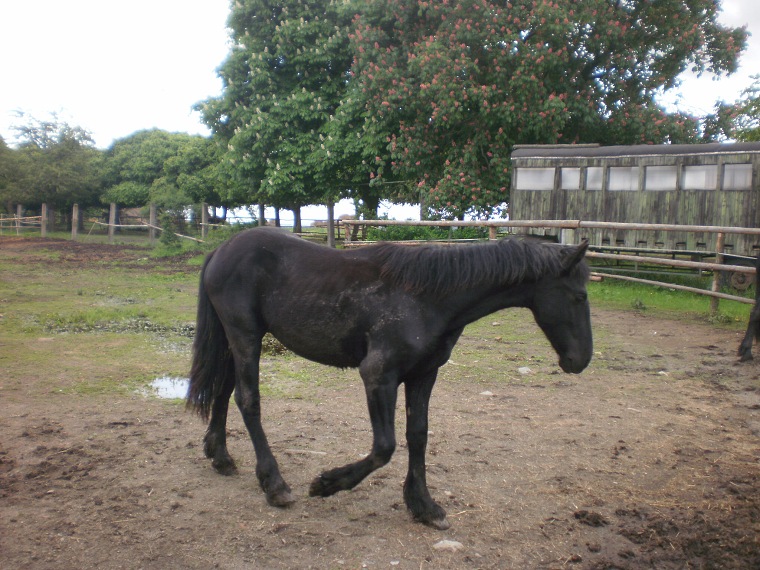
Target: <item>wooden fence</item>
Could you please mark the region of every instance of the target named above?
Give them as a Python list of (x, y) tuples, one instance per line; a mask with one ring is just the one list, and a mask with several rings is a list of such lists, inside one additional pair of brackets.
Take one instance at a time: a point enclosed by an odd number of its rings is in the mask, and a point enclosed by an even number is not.
[[(633, 263), (637, 267), (641, 265), (659, 265), (685, 269), (712, 272), (713, 278), (710, 290), (706, 290), (605, 272), (594, 272), (595, 277), (617, 279), (688, 291), (713, 297), (712, 310), (717, 312), (717, 299), (725, 299), (752, 304), (754, 299), (719, 292), (722, 275), (730, 273), (748, 276), (747, 283), (756, 272), (754, 266), (730, 264), (724, 263), (723, 245), (727, 234), (755, 235), (760, 243), (760, 228), (604, 222), (576, 220), (475, 220), (471, 221), (449, 220), (431, 220), (415, 221), (342, 219), (336, 221), (335, 227), (345, 229), (345, 247), (359, 246), (368, 243), (351, 240), (356, 227), (383, 226), (474, 227), (488, 228), (489, 239), (497, 239), (500, 229), (505, 228), (510, 232), (551, 228), (561, 228), (560, 239), (563, 243), (579, 243), (585, 229), (602, 229), (639, 231), (712, 233), (717, 235), (715, 252), (694, 252), (616, 247), (592, 245), (587, 254), (589, 258)], [(42, 237), (46, 235), (48, 211), (44, 204), (40, 216), (22, 217), (20, 206), (15, 217), (0, 217), (0, 235), (9, 230), (17, 234), (24, 228), (40, 228)], [(153, 239), (156, 231), (163, 231), (156, 223), (156, 208), (151, 206), (149, 223), (134, 225), (116, 224), (116, 205), (111, 204), (108, 223), (96, 221), (92, 225), (107, 226), (109, 238), (112, 242), (116, 228), (145, 228)], [(79, 207), (74, 205), (72, 216), (72, 239), (77, 239), (79, 220)], [(702, 258), (715, 257), (715, 263), (675, 258), (680, 255)], [(204, 215), (201, 221), (202, 238), (210, 225)], [(176, 234), (180, 237), (202, 242), (197, 238)], [(732, 260), (742, 257), (731, 255)]]
[[(346, 227), (346, 245), (350, 247), (359, 244), (351, 241), (353, 226), (412, 226), (447, 227), (486, 227), (489, 231), (489, 239), (497, 239), (500, 228), (517, 229), (562, 228), (561, 239), (562, 243), (579, 243), (585, 228), (594, 229), (635, 230), (712, 233), (717, 234), (716, 252), (691, 252), (644, 250), (639, 251), (635, 248), (605, 248), (628, 253), (607, 253), (603, 251), (595, 251), (593, 244), (586, 256), (590, 258), (624, 261), (639, 265), (646, 264), (685, 268), (712, 272), (713, 278), (710, 290), (706, 290), (611, 273), (594, 272), (594, 277), (619, 279), (674, 289), (684, 290), (712, 297), (711, 310), (717, 312), (719, 299), (726, 299), (749, 304), (755, 303), (753, 299), (719, 292), (723, 273), (733, 273), (755, 276), (755, 266), (723, 264), (724, 253), (722, 249), (726, 234), (754, 235), (760, 240), (760, 229), (731, 227), (601, 222), (574, 220), (495, 220), (473, 221), (407, 221), (385, 220), (345, 220), (339, 222)], [(715, 257), (715, 263), (709, 262), (677, 259), (676, 255), (687, 255), (696, 253), (700, 257)]]

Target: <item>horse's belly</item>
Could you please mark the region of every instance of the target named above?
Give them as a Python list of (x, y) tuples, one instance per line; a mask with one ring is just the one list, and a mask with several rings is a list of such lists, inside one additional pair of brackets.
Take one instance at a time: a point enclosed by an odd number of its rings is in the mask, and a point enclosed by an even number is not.
[(343, 368), (353, 368), (358, 367), (366, 353), (365, 343), (352, 341), (351, 339), (343, 339), (339, 341), (332, 339), (322, 339), (317, 342), (308, 342), (287, 338), (281, 338), (275, 334), (274, 336), (287, 348), (299, 356), (321, 364)]
[(347, 290), (333, 297), (328, 296), (324, 299), (310, 298), (306, 300), (293, 297), (270, 304), (264, 316), (269, 332), (291, 351), (305, 358), (322, 364), (346, 368), (359, 366), (367, 351), (367, 301), (363, 306)]
[(302, 321), (295, 327), (269, 326), (270, 333), (287, 348), (299, 356), (322, 364), (344, 368), (358, 367), (366, 354), (367, 348), (366, 335), (335, 322), (315, 324), (308, 326)]

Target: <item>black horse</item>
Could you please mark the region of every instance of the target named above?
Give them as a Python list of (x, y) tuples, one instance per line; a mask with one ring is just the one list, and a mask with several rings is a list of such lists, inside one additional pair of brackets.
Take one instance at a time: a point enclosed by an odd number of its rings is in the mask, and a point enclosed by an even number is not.
[(559, 365), (565, 372), (580, 373), (592, 357), (592, 335), (586, 289), (589, 271), (583, 258), (588, 244), (568, 246), (510, 239), (477, 245), (412, 247), (394, 244), (378, 244), (355, 250), (335, 250), (311, 243), (275, 229), (260, 228), (240, 233), (207, 256), (201, 273), (197, 322), (187, 404), (209, 422), (203, 448), (217, 471), (226, 475), (235, 471), (235, 463), (227, 452), (225, 426), (232, 391), (255, 448), (257, 477), (270, 505), (286, 506), (294, 500), (268, 444), (260, 419), (259, 362), (263, 337), (267, 331), (295, 353), (313, 361), (338, 367), (358, 367), (365, 387), (374, 440), (370, 452), (364, 459), (322, 473), (310, 485), (310, 496), (327, 496), (354, 487), (370, 473), (389, 462), (396, 446), (394, 422), (398, 386), (405, 384), (409, 464), (403, 495), (414, 519), (442, 530), (449, 527), (445, 512), (430, 496), (426, 482), (425, 459), (428, 431), (428, 403), (440, 366), (446, 363), (465, 325), (505, 307), (528, 307), (559, 356)]
[(752, 352), (753, 339), (760, 339), (760, 255), (757, 256), (756, 263), (755, 294), (755, 303), (751, 311), (747, 330), (738, 350), (738, 355), (742, 362), (753, 359)]

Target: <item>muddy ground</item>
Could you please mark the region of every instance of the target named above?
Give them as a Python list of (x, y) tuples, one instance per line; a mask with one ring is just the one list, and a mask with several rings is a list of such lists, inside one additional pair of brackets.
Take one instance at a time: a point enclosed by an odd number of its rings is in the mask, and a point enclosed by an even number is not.
[[(228, 478), (216, 474), (202, 454), (203, 425), (178, 402), (140, 395), (76, 394), (35, 389), (34, 378), (10, 381), (0, 376), (0, 559), (4, 568), (399, 568), (600, 569), (760, 568), (760, 359), (739, 365), (735, 356), (741, 333), (698, 322), (666, 320), (650, 313), (592, 309), (597, 353), (589, 368), (578, 377), (560, 373), (553, 354), (524, 311), (501, 312), (466, 333), (442, 373), (433, 395), (428, 459), (431, 493), (446, 509), (453, 528), (440, 532), (411, 521), (400, 495), (406, 467), (405, 445), (401, 443), (393, 461), (353, 490), (325, 499), (307, 497), (310, 480), (321, 471), (357, 459), (369, 450), (370, 432), (361, 384), (355, 371), (333, 371), (287, 356), (267, 359), (263, 381), (276, 384), (281, 371), (314, 378), (295, 395), (285, 391), (264, 400), (265, 427), (284, 474), (299, 500), (283, 511), (268, 507), (255, 481), (252, 447), (234, 407), (228, 424), (231, 454), (238, 460), (239, 474)], [(76, 246), (59, 263), (88, 262), (107, 255), (136, 256), (141, 252), (100, 246), (94, 250)], [(404, 415), (399, 414), (398, 440), (403, 443)], [(525, 330), (525, 340), (514, 340), (512, 330)], [(440, 550), (441, 540), (460, 543)], [(2, 361), (7, 367), (14, 357), (6, 353)], [(4, 351), (0, 319), (0, 352)]]

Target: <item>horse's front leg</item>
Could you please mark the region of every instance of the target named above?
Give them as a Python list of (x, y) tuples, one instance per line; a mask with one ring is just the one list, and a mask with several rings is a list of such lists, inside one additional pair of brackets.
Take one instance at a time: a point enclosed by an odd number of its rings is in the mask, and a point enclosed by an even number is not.
[(309, 492), (310, 496), (331, 496), (339, 491), (353, 488), (372, 472), (388, 463), (392, 457), (396, 444), (394, 423), (398, 384), (398, 376), (396, 372), (380, 372), (381, 364), (373, 365), (371, 356), (360, 366), (360, 372), (364, 381), (373, 433), (373, 445), (369, 455), (357, 462), (324, 472), (312, 481)]
[(404, 484), (404, 497), (406, 505), (416, 520), (440, 530), (448, 529), (450, 525), (447, 519), (445, 510), (431, 498), (426, 481), (426, 469), (425, 458), (428, 434), (428, 412), (430, 396), (437, 377), (437, 369), (425, 375), (405, 382), (406, 409), (407, 419), (406, 436), (408, 447), (409, 463), (407, 477)]
[(290, 488), (281, 476), (278, 464), (271, 450), (261, 422), (261, 406), (259, 384), (259, 362), (261, 350), (261, 338), (257, 337), (251, 342), (249, 335), (242, 335), (251, 344), (243, 345), (239, 342), (232, 345), (232, 351), (235, 358), (236, 376), (235, 399), (254, 446), (256, 457), (256, 474), (269, 504), (273, 506), (284, 507), (294, 502)]

